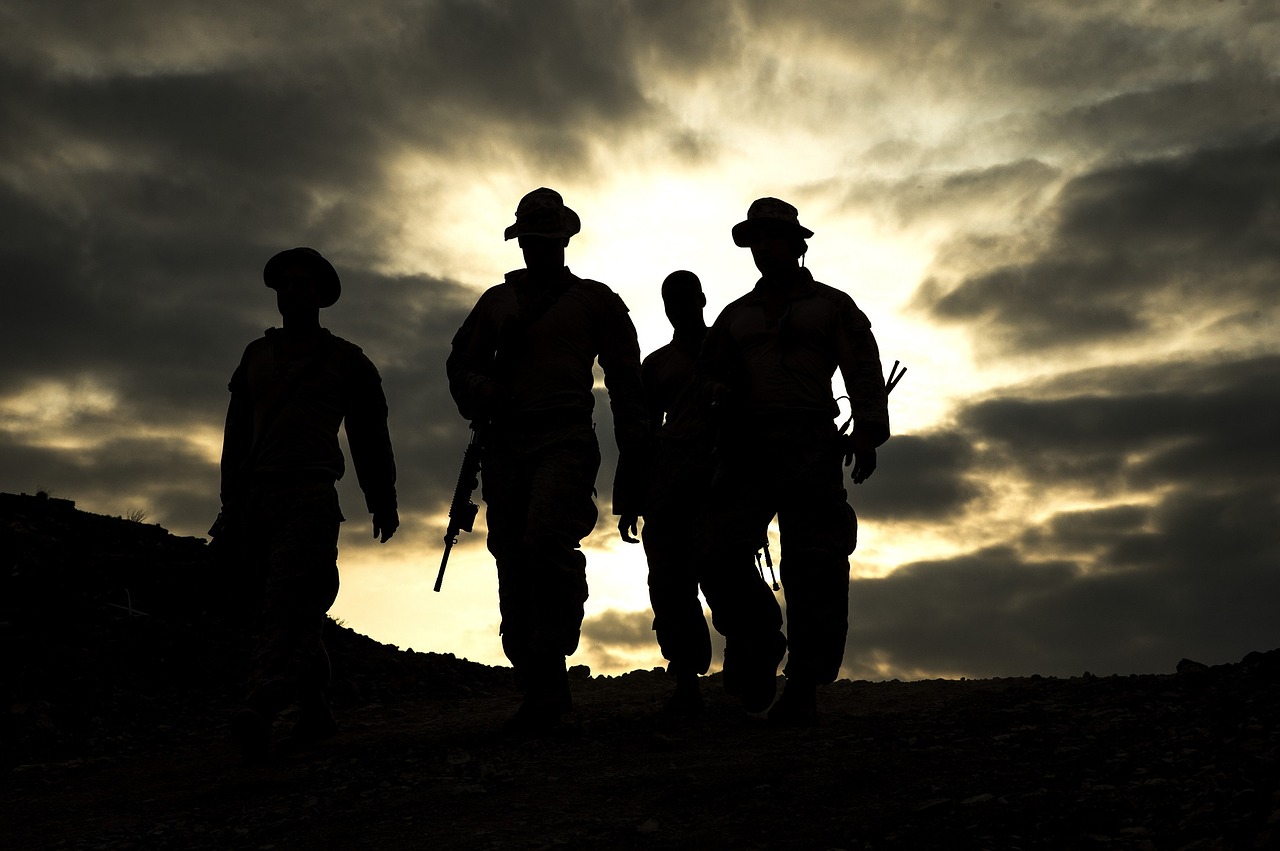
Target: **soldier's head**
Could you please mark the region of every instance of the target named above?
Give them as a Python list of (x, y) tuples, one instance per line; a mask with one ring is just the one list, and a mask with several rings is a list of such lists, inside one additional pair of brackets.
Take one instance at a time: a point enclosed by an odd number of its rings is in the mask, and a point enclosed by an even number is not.
[(319, 252), (307, 247), (298, 247), (279, 252), (269, 259), (263, 270), (263, 279), (266, 286), (276, 291), (278, 308), (282, 315), (316, 312), (335, 303), (341, 294), (340, 280), (333, 266)]
[(564, 250), (572, 236), (580, 232), (581, 224), (579, 217), (572, 209), (566, 206), (560, 194), (552, 189), (541, 187), (526, 194), (519, 203), (515, 215), (516, 221), (504, 230), (504, 239), (517, 239), (524, 254), (527, 266), (532, 269), (546, 269), (563, 266)]
[(703, 310), (706, 304), (706, 300), (700, 280), (694, 273), (684, 270), (678, 270), (668, 275), (662, 283), (661, 290), (666, 315), (674, 328), (679, 328), (703, 325)]
[(767, 197), (755, 200), (749, 207), (746, 219), (733, 227), (732, 234), (736, 246), (750, 248), (755, 262), (761, 273), (767, 276), (796, 266), (797, 262), (807, 251), (806, 239), (813, 236), (813, 232), (799, 223), (798, 212), (795, 207), (777, 198)]

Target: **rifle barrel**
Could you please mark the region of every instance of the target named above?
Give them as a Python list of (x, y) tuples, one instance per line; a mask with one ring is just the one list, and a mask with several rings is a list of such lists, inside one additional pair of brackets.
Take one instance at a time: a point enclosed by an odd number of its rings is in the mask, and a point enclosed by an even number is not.
[(445, 538), (445, 547), (442, 559), (434, 587), (434, 592), (440, 592), (441, 590), (445, 571), (450, 552), (454, 544), (454, 540), (447, 535)]

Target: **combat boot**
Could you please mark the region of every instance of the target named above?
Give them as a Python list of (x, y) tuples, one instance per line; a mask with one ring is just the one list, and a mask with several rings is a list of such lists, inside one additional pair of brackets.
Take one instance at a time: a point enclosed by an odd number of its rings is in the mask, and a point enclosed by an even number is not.
[(745, 711), (755, 713), (768, 709), (776, 693), (777, 683), (777, 669), (786, 651), (786, 638), (776, 630), (763, 641), (733, 641), (725, 648), (724, 663), (724, 690), (729, 694), (737, 697)]
[(700, 718), (705, 712), (705, 706), (698, 680), (698, 675), (691, 672), (678, 672), (676, 676), (676, 688), (664, 704), (663, 717), (673, 721)]
[(772, 723), (784, 726), (793, 726), (798, 727), (811, 726), (817, 722), (816, 693), (816, 685), (810, 680), (802, 678), (792, 678), (788, 677), (781, 696), (768, 712), (768, 720)]
[(295, 723), (291, 729), (280, 741), (277, 748), (280, 753), (292, 753), (309, 748), (337, 734), (339, 728), (333, 717), (327, 698), (322, 693), (318, 693), (301, 702)]
[(565, 715), (572, 710), (572, 703), (563, 655), (555, 659), (543, 659), (523, 665), (517, 674), (524, 693), (524, 699), (514, 715), (504, 723), (503, 730), (505, 734), (515, 736), (534, 736), (550, 733), (565, 725)]
[(240, 750), (244, 762), (248, 764), (259, 764), (267, 762), (270, 756), (272, 720), (270, 715), (246, 706), (237, 711), (230, 721), (231, 737)]

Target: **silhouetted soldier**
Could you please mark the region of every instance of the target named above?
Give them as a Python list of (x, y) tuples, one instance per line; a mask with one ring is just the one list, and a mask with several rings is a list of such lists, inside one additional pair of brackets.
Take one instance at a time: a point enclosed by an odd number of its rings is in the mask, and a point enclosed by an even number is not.
[(373, 520), (373, 534), (385, 543), (399, 527), (393, 454), (387, 426), (388, 409), (377, 370), (360, 348), (319, 326), (319, 310), (337, 302), (341, 281), (331, 264), (315, 250), (300, 247), (280, 252), (267, 261), (263, 274), (266, 285), (275, 290), (283, 327), (249, 344), (232, 378), (221, 466), (223, 511), (210, 534), (232, 534), (243, 540), (242, 554), (252, 562), (250, 574), (261, 586), (262, 606), (244, 706), (232, 720), (232, 733), (248, 759), (261, 759), (269, 754), (272, 717), (291, 704), (299, 705), (296, 724), (280, 746), (297, 748), (325, 739), (337, 730), (325, 695), (331, 671), (322, 640), (325, 617), (338, 592), (337, 543), (342, 516), (334, 483), (344, 474), (344, 458), (338, 442), (338, 428), (344, 421), (353, 462)]
[[(696, 715), (704, 708), (697, 678), (708, 670), (712, 653), (709, 631), (698, 594), (700, 576), (705, 555), (705, 511), (713, 470), (714, 431), (694, 367), (707, 330), (703, 316), (706, 300), (699, 278), (691, 272), (680, 270), (667, 275), (661, 289), (665, 310), (674, 332), (672, 341), (651, 353), (642, 362), (642, 376), (651, 431), (649, 475), (650, 483), (642, 510), (644, 517), (643, 542), (649, 566), (648, 582), (656, 636), (677, 688), (665, 707), (674, 716)], [(636, 515), (622, 517), (618, 526), (624, 540), (635, 543)]]
[[(752, 291), (725, 307), (708, 334), (700, 364), (709, 379), (726, 388), (718, 400), (721, 431), (710, 521), (713, 581), (702, 584), (718, 628), (723, 616), (729, 628), (749, 636), (735, 645), (734, 633), (726, 630), (726, 688), (737, 687), (747, 702), (767, 705), (782, 652), (778, 605), (762, 579), (751, 583), (740, 577), (776, 513), (782, 536), (781, 578), (787, 603), (789, 655), (784, 693), (770, 711), (771, 720), (808, 724), (816, 718), (816, 685), (834, 681), (842, 663), (847, 627), (849, 557), (856, 544), (856, 520), (843, 485), (841, 456), (854, 453), (853, 482), (860, 483), (875, 471), (877, 447), (889, 437), (887, 397), (878, 348), (868, 320), (847, 294), (816, 281), (800, 263), (813, 232), (799, 224), (796, 208), (775, 198), (760, 198), (750, 205), (747, 218), (731, 230), (736, 246), (749, 247), (762, 276)], [(853, 411), (852, 438), (841, 439), (833, 422), (839, 411), (831, 388), (838, 367)]]
[(587, 591), (585, 556), (578, 547), (595, 526), (597, 511), (593, 496), (600, 455), (593, 425), (593, 364), (597, 357), (605, 374), (620, 455), (613, 500), (615, 513), (635, 513), (636, 487), (624, 470), (638, 463), (646, 431), (637, 337), (624, 302), (606, 284), (574, 276), (564, 264), (565, 247), (580, 228), (580, 220), (553, 189), (541, 188), (528, 193), (518, 204), (515, 223), (505, 230), (505, 239), (517, 238), (527, 264), (484, 293), (455, 336), (447, 367), (451, 391), (462, 415), (483, 426), (482, 495), (487, 505), (488, 547), (496, 560), (499, 582), (502, 644), (525, 698), (506, 728), (511, 732), (539, 732), (555, 728), (572, 707), (564, 660), (577, 649)]

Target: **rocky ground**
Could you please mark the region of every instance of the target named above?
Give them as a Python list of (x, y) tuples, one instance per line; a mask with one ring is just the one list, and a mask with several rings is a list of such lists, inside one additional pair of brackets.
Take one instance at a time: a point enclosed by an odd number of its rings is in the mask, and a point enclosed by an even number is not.
[(659, 711), (670, 684), (659, 671), (604, 678), (575, 670), (578, 725), (560, 736), (524, 741), (501, 737), (501, 722), (516, 705), (508, 671), (435, 654), (404, 653), (333, 625), (329, 639), (336, 667), (335, 710), (344, 731), (320, 749), (257, 767), (241, 766), (224, 727), (243, 645), (236, 619), (210, 601), (207, 551), (200, 540), (172, 538), (157, 527), (81, 513), (66, 503), (0, 494), (0, 630), (5, 656), (0, 846), (17, 849), (578, 848), (886, 849), (1240, 849), (1280, 847), (1280, 651), (1251, 654), (1238, 664), (1206, 667), (1185, 661), (1162, 675), (909, 682), (838, 682), (821, 693), (822, 723), (808, 730), (777, 729), (723, 698), (715, 675), (704, 682), (709, 708), (700, 723), (665, 724)]

